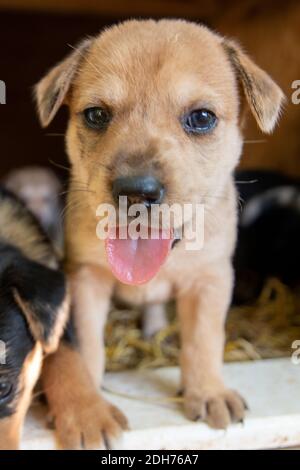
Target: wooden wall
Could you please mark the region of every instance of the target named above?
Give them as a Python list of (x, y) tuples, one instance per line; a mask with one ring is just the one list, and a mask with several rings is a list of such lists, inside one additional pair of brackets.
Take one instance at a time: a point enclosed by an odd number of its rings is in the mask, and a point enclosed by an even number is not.
[(296, 107), (290, 103), (291, 81), (300, 78), (300, 55), (297, 48), (300, 43), (300, 3), (292, 0), (286, 0), (284, 11), (281, 2), (268, 0), (261, 2), (254, 0), (247, 0), (240, 2), (233, 0), (215, 0), (208, 2), (197, 0), (142, 1), (138, 2), (132, 0), (124, 1), (115, 0), (103, 2), (99, 0), (66, 0), (59, 2), (55, 0), (0, 0), (0, 80), (5, 80), (7, 87), (7, 105), (0, 105), (0, 176), (13, 167), (31, 163), (48, 164), (50, 160), (57, 162), (65, 162), (63, 136), (52, 135), (63, 133), (66, 121), (66, 110), (60, 112), (54, 123), (46, 130), (40, 129), (36, 116), (32, 96), (32, 87), (49, 67), (63, 57), (69, 50), (68, 44), (75, 44), (84, 35), (97, 33), (101, 28), (121, 19), (133, 16), (178, 16), (200, 20), (215, 27), (223, 33), (238, 37), (262, 67), (272, 73), (287, 95), (287, 103), (282, 122), (273, 137), (265, 137), (259, 134), (254, 123), (250, 120), (246, 132), (246, 140), (262, 141), (254, 144), (246, 143), (243, 161), (245, 167), (262, 167), (278, 169), (290, 174), (300, 176), (300, 138), (299, 134), (300, 106)]
[(19, 11), (33, 10), (38, 11), (72, 13), (94, 13), (103, 16), (108, 16), (116, 18), (122, 16), (174, 16), (198, 19), (201, 17), (211, 17), (217, 15), (221, 8), (225, 8), (229, 0), (211, 0), (207, 1), (197, 0), (102, 0), (25, 0), (0, 0), (0, 8), (6, 8)]

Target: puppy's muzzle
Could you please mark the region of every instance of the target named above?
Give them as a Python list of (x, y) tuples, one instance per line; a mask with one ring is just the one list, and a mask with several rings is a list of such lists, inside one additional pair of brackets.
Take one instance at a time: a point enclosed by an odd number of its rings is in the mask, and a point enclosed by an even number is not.
[(119, 177), (113, 181), (112, 191), (114, 199), (118, 204), (120, 196), (127, 196), (129, 204), (144, 204), (148, 209), (153, 204), (160, 204), (164, 198), (165, 190), (161, 182), (152, 176), (147, 175), (145, 176), (137, 176)]

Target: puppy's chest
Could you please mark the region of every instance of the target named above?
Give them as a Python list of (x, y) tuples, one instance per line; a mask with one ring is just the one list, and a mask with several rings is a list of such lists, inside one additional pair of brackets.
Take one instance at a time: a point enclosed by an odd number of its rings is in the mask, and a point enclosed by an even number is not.
[(123, 302), (129, 305), (140, 306), (147, 304), (160, 303), (165, 303), (173, 297), (173, 292), (172, 283), (165, 279), (156, 279), (144, 285), (138, 286), (131, 286), (119, 283), (117, 283), (115, 289), (114, 294), (115, 300)]

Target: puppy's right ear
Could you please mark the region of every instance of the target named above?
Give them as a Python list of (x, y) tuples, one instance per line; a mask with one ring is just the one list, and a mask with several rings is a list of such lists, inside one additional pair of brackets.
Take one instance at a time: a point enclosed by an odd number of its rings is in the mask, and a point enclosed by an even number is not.
[(257, 66), (241, 48), (238, 44), (230, 40), (224, 40), (223, 43), (224, 48), (233, 67), (237, 77), (243, 88), (245, 97), (254, 116), (261, 130), (266, 133), (271, 133), (279, 117), (282, 105), (285, 99), (283, 92), (267, 73)]
[(93, 39), (86, 39), (77, 46), (72, 53), (68, 55), (65, 59), (49, 71), (38, 83), (35, 87), (34, 92), (37, 104), (38, 113), (41, 125), (45, 127), (51, 122), (61, 105), (65, 103), (66, 97), (79, 66)]

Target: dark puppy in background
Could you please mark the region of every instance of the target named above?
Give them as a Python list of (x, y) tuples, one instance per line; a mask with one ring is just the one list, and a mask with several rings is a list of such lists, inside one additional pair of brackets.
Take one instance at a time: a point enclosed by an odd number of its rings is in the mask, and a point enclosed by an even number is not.
[(239, 217), (239, 237), (234, 259), (234, 265), (236, 273), (236, 282), (233, 300), (235, 304), (240, 304), (254, 301), (259, 294), (267, 278), (276, 277), (284, 283), (292, 287), (299, 283), (300, 278), (299, 273), (300, 256), (299, 252), (300, 224), (300, 181), (277, 172), (260, 170), (245, 170), (237, 172), (236, 176), (237, 186), (242, 206)]
[(26, 166), (11, 171), (3, 180), (3, 185), (10, 191), (19, 197), (30, 211), (34, 214), (53, 243), (56, 249), (61, 253), (63, 246), (63, 242), (62, 211), (63, 207), (62, 188), (62, 183), (51, 169), (40, 166)]
[(32, 391), (39, 376), (44, 355), (55, 351), (67, 320), (69, 300), (63, 273), (58, 270), (58, 262), (52, 246), (37, 221), (21, 202), (9, 192), (0, 187), (0, 335), (1, 347), (0, 370), (0, 449), (18, 449), (25, 415), (30, 403)]

